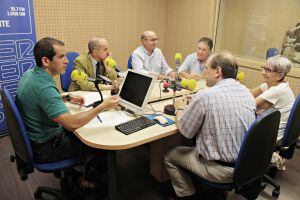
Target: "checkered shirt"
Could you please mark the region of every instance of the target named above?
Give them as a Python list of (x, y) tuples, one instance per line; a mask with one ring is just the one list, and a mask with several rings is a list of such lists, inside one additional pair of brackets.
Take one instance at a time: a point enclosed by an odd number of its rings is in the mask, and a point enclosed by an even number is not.
[(235, 162), (245, 134), (250, 125), (255, 119), (255, 114), (256, 106), (254, 98), (247, 88), (234, 79), (223, 79), (212, 87), (203, 90), (195, 94), (192, 101), (184, 111), (184, 115), (179, 121), (179, 130), (185, 137), (189, 138), (196, 137), (196, 147), (200, 155), (201, 155), (208, 160), (219, 160), (227, 162)]

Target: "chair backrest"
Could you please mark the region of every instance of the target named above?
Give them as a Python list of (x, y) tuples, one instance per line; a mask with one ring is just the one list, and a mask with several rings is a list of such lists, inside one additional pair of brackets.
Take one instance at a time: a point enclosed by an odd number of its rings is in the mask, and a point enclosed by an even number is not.
[(271, 108), (259, 116), (257, 118), (251, 125), (248, 130), (243, 140), (238, 157), (234, 171), (233, 177), (233, 181), (236, 186), (244, 185), (262, 176), (267, 172), (275, 146), (279, 127), (280, 117), (280, 113), (278, 110)]
[(279, 52), (277, 48), (268, 48), (266, 55), (266, 59), (267, 59), (271, 57), (273, 57), (279, 54)]
[(71, 72), (73, 71), (74, 67), (74, 62), (75, 58), (79, 56), (80, 55), (76, 52), (67, 52), (66, 57), (68, 58), (69, 62), (66, 69), (65, 73), (60, 75), (61, 85), (63, 91), (67, 92), (69, 88), (71, 81)]
[(127, 65), (128, 69), (132, 69), (132, 54), (130, 54)]
[(9, 130), (10, 130), (10, 134), (15, 153), (18, 156), (25, 162), (31, 162), (33, 157), (32, 149), (26, 130), (26, 128), (21, 117), (17, 107), (12, 97), (8, 91), (9, 90), (3, 89), (1, 92), (1, 98), (3, 105), (5, 115)]
[(291, 110), (286, 126), (284, 133), (284, 135), (282, 141), (282, 147), (288, 147), (292, 145), (293, 144), (295, 144), (299, 136), (300, 132), (300, 94), (299, 94), (296, 99)]

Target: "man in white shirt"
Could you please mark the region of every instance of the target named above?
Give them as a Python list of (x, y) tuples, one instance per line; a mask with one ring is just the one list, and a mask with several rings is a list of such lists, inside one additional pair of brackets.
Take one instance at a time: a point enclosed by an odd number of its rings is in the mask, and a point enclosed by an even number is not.
[(179, 68), (178, 71), (180, 76), (184, 78), (199, 80), (203, 78), (204, 64), (205, 66), (206, 61), (211, 53), (213, 46), (213, 41), (208, 37), (202, 37), (198, 42), (197, 47), (197, 51), (187, 56), (182, 64)]
[(158, 38), (156, 33), (152, 31), (146, 31), (142, 33), (141, 38), (142, 45), (133, 51), (132, 56), (132, 66), (135, 71), (140, 72), (147, 74), (150, 74), (161, 80), (167, 78), (169, 77), (167, 76), (175, 77), (176, 73), (174, 72), (172, 68), (169, 67), (160, 49), (156, 47), (158, 42)]

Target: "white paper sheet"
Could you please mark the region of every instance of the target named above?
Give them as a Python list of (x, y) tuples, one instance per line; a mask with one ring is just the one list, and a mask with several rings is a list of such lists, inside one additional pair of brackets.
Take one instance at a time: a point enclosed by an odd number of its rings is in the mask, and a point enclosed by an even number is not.
[[(100, 94), (97, 92), (90, 92), (84, 95), (83, 96), (85, 101), (84, 106), (86, 106), (87, 107), (92, 105), (95, 101), (99, 101), (101, 98), (100, 99)], [(103, 95), (103, 99), (107, 98), (109, 96), (107, 95), (101, 94)]]
[(125, 115), (122, 111), (111, 110), (109, 111), (103, 112), (99, 114), (98, 115), (102, 122), (102, 124), (112, 124), (110, 125), (114, 126), (127, 121), (131, 119), (129, 116)]
[[(111, 110), (109, 111), (103, 112), (99, 114), (98, 113), (98, 117), (96, 117), (89, 122), (89, 123), (84, 126), (86, 128), (92, 128), (108, 126), (114, 126), (127, 121), (131, 119), (129, 116), (125, 115), (122, 111)], [(99, 121), (101, 120), (101, 122)], [(100, 117), (100, 120), (99, 119)]]

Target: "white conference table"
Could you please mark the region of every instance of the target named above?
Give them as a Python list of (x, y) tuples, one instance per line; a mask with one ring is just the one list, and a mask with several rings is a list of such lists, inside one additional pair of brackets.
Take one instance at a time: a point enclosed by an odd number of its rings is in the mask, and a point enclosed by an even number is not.
[[(91, 147), (99, 149), (107, 150), (108, 168), (108, 194), (109, 200), (117, 200), (117, 180), (116, 173), (117, 169), (116, 164), (116, 151), (132, 148), (143, 144), (150, 143), (151, 151), (155, 152), (155, 156), (157, 156), (157, 149), (168, 144), (160, 143), (162, 139), (177, 133), (177, 129), (175, 124), (164, 127), (157, 124), (128, 135), (126, 135), (116, 130), (114, 126), (98, 127), (91, 128), (83, 126), (75, 131), (76, 136), (85, 144)], [(165, 105), (172, 103), (173, 92), (171, 89), (168, 93), (160, 92), (160, 85), (163, 90), (161, 82), (157, 81), (152, 92), (149, 103), (156, 111), (162, 111)], [(157, 179), (161, 181), (165, 179), (159, 177), (164, 169), (161, 169), (163, 165), (154, 162), (161, 162), (163, 154), (156, 158), (151, 155), (151, 172), (155, 177)], [(79, 109), (73, 105), (66, 103), (72, 114), (80, 113), (82, 111), (91, 108)], [(193, 91), (198, 91), (206, 87), (205, 81), (198, 81), (196, 89)], [(184, 89), (180, 91), (176, 91), (176, 96), (178, 96), (191, 93), (192, 92)], [(71, 92), (75, 95), (83, 95), (88, 92), (83, 91)], [(149, 105), (147, 105), (146, 114), (149, 112)], [(174, 116), (165, 115), (174, 120)]]

